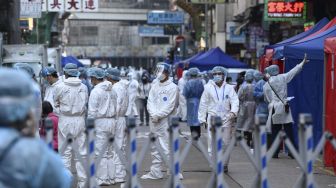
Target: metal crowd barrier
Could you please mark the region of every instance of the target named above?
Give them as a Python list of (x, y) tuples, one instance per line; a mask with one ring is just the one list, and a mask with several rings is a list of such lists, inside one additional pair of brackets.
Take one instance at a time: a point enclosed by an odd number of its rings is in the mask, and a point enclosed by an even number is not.
[[(236, 131), (231, 140), (225, 152), (223, 151), (222, 128), (222, 122), (221, 118), (217, 117), (212, 118), (211, 132), (212, 136), (212, 156), (209, 155), (204, 145), (198, 137), (192, 133), (190, 137), (181, 135), (179, 128), (179, 123), (178, 118), (171, 118), (169, 130), (170, 140), (170, 153), (169, 158), (164, 154), (162, 149), (158, 143), (155, 134), (151, 133), (145, 141), (142, 150), (138, 151), (136, 135), (137, 134), (135, 118), (128, 118), (126, 131), (127, 135), (127, 149), (126, 153), (119, 148), (114, 140), (114, 135), (111, 135), (103, 147), (107, 149), (107, 147), (113, 145), (116, 153), (126, 168), (126, 188), (140, 188), (142, 187), (138, 179), (138, 169), (141, 169), (142, 162), (151, 144), (156, 146), (171, 174), (168, 179), (164, 187), (169, 188), (184, 188), (179, 176), (182, 171), (182, 165), (192, 146), (196, 147), (203, 155), (211, 168), (212, 175), (208, 183), (208, 188), (227, 188), (229, 187), (224, 178), (224, 165), (237, 143), (241, 146), (257, 173), (256, 177), (252, 183), (253, 188), (269, 188), (268, 175), (268, 164), (276, 150), (283, 141), (297, 162), (301, 170), (301, 174), (293, 187), (296, 188), (312, 188), (317, 186), (314, 180), (313, 165), (328, 140), (336, 150), (336, 140), (330, 132), (325, 132), (314, 150), (313, 144), (312, 117), (310, 114), (300, 114), (299, 121), (299, 150), (298, 152), (286, 135), (284, 131), (280, 131), (269, 150), (267, 150), (267, 136), (266, 127), (267, 115), (256, 115), (255, 120), (255, 125), (253, 129), (254, 152), (252, 154), (241, 132)], [(91, 188), (97, 187), (95, 175), (97, 165), (102, 158), (103, 152), (97, 158), (94, 153), (95, 149), (94, 143), (95, 141), (94, 123), (94, 119), (87, 119), (88, 149), (88, 158), (79, 158), (77, 146), (73, 141), (73, 135), (68, 135), (66, 139), (67, 141), (61, 148), (61, 154), (68, 145), (72, 145), (74, 157), (77, 157), (87, 170), (88, 178), (87, 185)], [(45, 120), (47, 134), (46, 141), (49, 147), (52, 148), (52, 123), (49, 119)], [(187, 142), (182, 151), (180, 144), (180, 136), (184, 137)]]

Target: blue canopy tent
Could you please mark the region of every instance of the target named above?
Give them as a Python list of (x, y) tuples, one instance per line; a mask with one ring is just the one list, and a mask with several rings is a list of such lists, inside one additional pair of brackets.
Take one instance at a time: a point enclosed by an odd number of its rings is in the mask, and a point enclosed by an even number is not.
[(222, 66), (226, 68), (246, 68), (250, 67), (246, 64), (236, 60), (230, 56), (226, 54), (218, 47), (216, 47), (203, 54), (196, 58), (190, 61), (189, 67), (196, 67), (200, 69), (202, 71), (211, 70), (213, 67), (218, 66)]
[[(292, 114), (295, 122), (297, 122), (299, 113), (311, 113), (313, 116), (313, 121), (314, 145), (316, 145), (322, 134), (323, 130), (322, 116), (323, 108), (323, 97), (324, 53), (324, 40), (327, 38), (336, 36), (336, 26), (334, 26), (329, 29), (311, 38), (289, 45), (285, 46), (284, 50), (285, 64), (285, 72), (287, 72), (302, 61), (305, 53), (307, 53), (307, 57), (311, 61), (305, 65), (303, 69), (288, 85), (288, 96), (295, 96), (295, 99), (289, 103), (291, 103)], [(298, 132), (296, 125), (294, 128), (294, 133)]]
[(283, 56), (284, 46), (287, 45), (288, 45), (300, 40), (318, 31), (326, 25), (329, 21), (327, 18), (323, 18), (314, 26), (310, 29), (306, 31), (292, 37), (283, 41), (269, 46), (265, 48), (268, 49), (273, 49), (274, 51), (273, 59), (275, 60), (282, 59), (284, 55)]
[(183, 68), (183, 65), (190, 62), (192, 60), (197, 58), (203, 54), (206, 53), (202, 51), (200, 52), (199, 52), (193, 56), (187, 59), (180, 61), (175, 64), (179, 65), (177, 66)]
[(77, 65), (79, 67), (84, 67), (84, 65), (76, 58), (72, 56), (65, 56), (67, 57), (62, 57), (61, 60), (62, 67), (63, 67), (67, 64), (69, 63), (73, 63)]

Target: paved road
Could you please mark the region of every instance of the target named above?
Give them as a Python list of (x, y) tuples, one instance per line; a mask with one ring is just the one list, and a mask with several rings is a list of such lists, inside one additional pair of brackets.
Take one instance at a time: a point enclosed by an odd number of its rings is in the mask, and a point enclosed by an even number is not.
[[(192, 147), (183, 165), (182, 166), (184, 178), (182, 182), (186, 188), (205, 188), (211, 175), (211, 170), (206, 160), (196, 148)], [(250, 187), (256, 173), (243, 150), (240, 146), (236, 146), (232, 153), (229, 168), (229, 173), (224, 176), (225, 181), (227, 182), (230, 188)], [(275, 188), (288, 188), (293, 186), (300, 174), (300, 170), (296, 161), (288, 157), (283, 153), (281, 153), (279, 159), (272, 159), (269, 164), (269, 168), (268, 173), (269, 177), (270, 187)], [(336, 187), (336, 176), (332, 175), (330, 170), (323, 168), (321, 162), (317, 162), (314, 167), (314, 173), (317, 184), (322, 188)], [(148, 172), (150, 165), (150, 151), (148, 151), (143, 161), (142, 167), (139, 172), (138, 176), (141, 184), (144, 188), (154, 188), (163, 187), (163, 186), (167, 180), (167, 176), (160, 180), (141, 180), (140, 178), (142, 174)], [(139, 127), (138, 132), (138, 144), (141, 149), (144, 142), (148, 137), (148, 127)], [(185, 134), (189, 134), (188, 129), (183, 123), (182, 125), (182, 132)], [(202, 140), (206, 147), (206, 136), (205, 131), (203, 128)], [(185, 139), (181, 137), (182, 147), (185, 147)], [(117, 185), (106, 187), (103, 188), (116, 188), (121, 186), (117, 184)]]

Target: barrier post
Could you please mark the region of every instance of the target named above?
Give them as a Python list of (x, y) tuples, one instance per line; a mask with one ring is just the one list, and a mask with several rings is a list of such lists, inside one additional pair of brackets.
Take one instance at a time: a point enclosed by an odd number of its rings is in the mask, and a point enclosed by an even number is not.
[(141, 186), (138, 184), (137, 175), (138, 166), (137, 161), (137, 151), (136, 132), (136, 119), (134, 118), (128, 118), (127, 121), (128, 135), (130, 143), (129, 152), (128, 150), (129, 156), (129, 160), (128, 170), (129, 174), (128, 179), (128, 184), (130, 188), (138, 188)]
[(49, 148), (52, 149), (53, 149), (53, 123), (51, 119), (50, 118), (46, 118), (44, 121), (44, 123), (46, 130), (46, 142)]
[(254, 129), (255, 134), (255, 138), (254, 151), (255, 157), (258, 162), (257, 162), (259, 170), (258, 174), (258, 178), (256, 187), (263, 188), (268, 188), (268, 181), (267, 170), (268, 172), (267, 165), (267, 136), (266, 129), (267, 115), (261, 114), (257, 114), (255, 117), (255, 131)]
[(223, 147), (222, 130), (221, 132), (222, 126), (222, 120), (219, 116), (215, 117), (213, 121), (214, 125), (213, 127), (215, 130), (215, 138), (216, 140), (215, 151), (214, 157), (215, 155), (216, 163), (216, 186), (218, 188), (224, 188), (223, 171), (224, 173), (223, 155)]
[(172, 177), (169, 179), (171, 180), (170, 185), (169, 187), (173, 188), (177, 188), (182, 187), (181, 184), (179, 175), (180, 173), (180, 154), (179, 156), (180, 149), (179, 134), (178, 130), (179, 126), (179, 118), (175, 117), (171, 118), (171, 125), (169, 129), (170, 137), (171, 156), (170, 161), (171, 163), (170, 168)]
[[(311, 114), (300, 114), (299, 117), (300, 131), (303, 137), (302, 139), (303, 143), (300, 143), (300, 146), (304, 148), (300, 148), (300, 155), (304, 166), (304, 174), (302, 183), (301, 187), (309, 188), (313, 188), (314, 187), (313, 168), (313, 144), (312, 123), (312, 118)], [(303, 153), (301, 153), (302, 150)]]
[(89, 169), (89, 187), (91, 188), (95, 188), (96, 186), (95, 169), (96, 171), (95, 162), (95, 146), (94, 142), (95, 136), (94, 127), (95, 129), (94, 123), (94, 119), (92, 118), (88, 118), (87, 121), (87, 125), (88, 141), (89, 157), (88, 155)]

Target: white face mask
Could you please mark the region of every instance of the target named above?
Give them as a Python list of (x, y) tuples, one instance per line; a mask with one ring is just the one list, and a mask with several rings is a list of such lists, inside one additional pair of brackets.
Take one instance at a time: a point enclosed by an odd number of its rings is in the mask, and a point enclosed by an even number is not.
[(164, 74), (160, 74), (157, 79), (160, 81), (164, 80), (166, 78)]
[(219, 83), (224, 80), (223, 79), (222, 75), (216, 75), (213, 77), (213, 81), (216, 83)]

